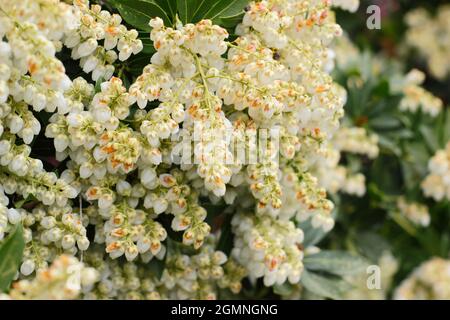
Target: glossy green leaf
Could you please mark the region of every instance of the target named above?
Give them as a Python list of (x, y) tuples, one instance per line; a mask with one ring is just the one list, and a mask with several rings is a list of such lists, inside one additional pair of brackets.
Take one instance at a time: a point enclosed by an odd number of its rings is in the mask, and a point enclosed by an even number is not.
[(226, 17), (222, 17), (220, 23), (221, 26), (228, 29), (232, 29), (243, 20), (244, 12), (241, 12), (233, 16)]
[(140, 32), (139, 34), (139, 38), (142, 42), (143, 44), (143, 48), (142, 53), (149, 54), (154, 54), (156, 51), (154, 47), (153, 43), (150, 39), (150, 35), (149, 32)]
[(242, 13), (248, 2), (247, 0), (198, 0), (198, 5), (193, 15), (193, 22), (199, 21), (203, 19), (211, 19), (215, 23), (220, 24), (221, 19), (228, 19), (241, 13)]
[(23, 236), (23, 229), (21, 225), (20, 225), (5, 239), (0, 243), (0, 292), (4, 292), (8, 289), (18, 270), (20, 264), (22, 260), (25, 244)]
[(201, 5), (202, 0), (176, 0), (177, 2), (177, 7), (178, 15), (182, 23), (184, 24), (196, 22), (199, 21), (194, 19), (195, 12), (197, 11), (202, 4)]
[[(153, 2), (154, 2), (160, 6), (167, 14), (171, 19), (173, 22), (177, 11), (177, 0), (153, 0)], [(147, 1), (149, 0), (145, 0)]]
[(152, 18), (159, 17), (164, 20), (165, 25), (171, 25), (172, 23), (171, 18), (167, 14), (166, 10), (157, 3), (149, 0), (113, 0), (112, 3), (116, 6), (124, 20), (131, 25), (136, 28), (143, 31), (150, 31), (151, 29), (149, 23)]

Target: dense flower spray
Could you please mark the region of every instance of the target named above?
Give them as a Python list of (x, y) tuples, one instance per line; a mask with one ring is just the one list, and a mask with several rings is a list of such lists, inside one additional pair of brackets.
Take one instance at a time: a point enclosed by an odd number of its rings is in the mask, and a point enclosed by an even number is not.
[(450, 18), (450, 6), (447, 4), (437, 8), (434, 18), (425, 8), (418, 8), (408, 13), (404, 19), (409, 28), (406, 35), (406, 42), (409, 46), (418, 50), (421, 55), (425, 58), (430, 71), (436, 78), (443, 79), (449, 74), (450, 68), (448, 57), (450, 53), (450, 27), (448, 22)]
[(437, 151), (435, 155), (430, 159), (428, 164), (428, 168), (430, 172), (421, 185), (425, 196), (430, 197), (437, 201), (441, 201), (443, 199), (450, 199), (450, 141), (445, 149)]
[[(144, 49), (136, 30), (129, 30), (122, 23), (121, 18), (83, 0), (75, 0), (72, 5), (54, 0), (24, 1), (17, 3), (7, 0), (0, 0), (0, 104), (0, 240), (20, 223), (24, 228), (26, 247), (19, 278), (37, 278), (18, 281), (11, 298), (21, 297), (20, 291), (38, 295), (43, 274), (53, 260), (55, 271), (63, 264), (82, 266), (61, 254), (81, 256), (86, 266), (95, 268), (100, 276), (98, 284), (76, 288), (85, 298), (201, 298), (216, 298), (218, 288), (229, 288), (234, 294), (240, 291), (244, 276), (253, 281), (262, 278), (266, 286), (299, 282), (303, 269), (303, 232), (298, 223), (310, 220), (313, 227), (327, 232), (333, 228), (333, 204), (312, 169), (321, 161), (340, 125), (345, 97), (330, 75), (333, 55), (329, 47), (331, 41), (342, 33), (330, 10), (330, 1), (275, 0), (250, 2), (236, 31), (237, 37), (231, 41), (225, 29), (205, 19), (193, 24), (166, 26), (161, 18), (152, 18), (150, 37), (156, 52), (141, 73), (131, 84), (125, 83), (116, 70), (117, 65)], [(208, 212), (205, 201), (214, 204), (226, 203), (223, 216), (231, 215), (231, 229), (234, 239), (229, 257), (217, 249), (216, 227), (207, 222)], [(65, 168), (60, 174), (45, 171), (42, 161), (32, 158), (30, 144), (42, 129), (54, 145), (57, 161), (64, 162)], [(88, 76), (70, 79), (58, 56), (65, 49)], [(154, 259), (164, 262), (161, 278), (145, 273), (146, 265)], [(6, 195), (32, 199), (31, 205), (19, 209)], [(49, 124), (43, 129), (37, 117), (40, 112), (50, 113)], [(353, 148), (348, 138), (336, 138), (348, 144), (339, 146), (341, 150)], [(364, 152), (374, 155), (377, 151), (369, 142)], [(359, 188), (348, 184), (349, 192), (360, 194)], [(174, 233), (182, 235), (179, 242), (171, 238)]]
[(416, 268), (409, 277), (405, 279), (395, 291), (394, 295), (394, 299), (401, 300), (447, 300), (450, 296), (450, 261), (440, 258), (433, 258), (427, 261), (426, 261)]

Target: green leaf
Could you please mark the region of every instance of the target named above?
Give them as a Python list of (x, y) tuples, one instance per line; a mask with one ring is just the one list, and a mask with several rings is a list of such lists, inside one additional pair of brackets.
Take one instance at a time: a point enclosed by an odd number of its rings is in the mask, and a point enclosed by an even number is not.
[(381, 97), (385, 97), (389, 95), (390, 91), (390, 86), (389, 81), (385, 80), (387, 79), (382, 79), (376, 86), (373, 90), (372, 94)]
[(147, 32), (140, 32), (139, 34), (139, 38), (142, 42), (143, 44), (143, 48), (142, 53), (149, 54), (153, 55), (156, 51), (154, 47), (153, 42), (150, 38), (150, 34)]
[(101, 84), (106, 81), (105, 80), (103, 77), (100, 77), (96, 82), (94, 88), (95, 93), (97, 93), (101, 92)]
[[(206, 14), (208, 10), (209, 9), (213, 7), (214, 5), (218, 0), (195, 0), (196, 4), (195, 8), (192, 8), (191, 17), (192, 21), (195, 22), (199, 21), (205, 18), (206, 18)], [(184, 1), (182, 0), (177, 0), (180, 1)]]
[(338, 300), (342, 298), (342, 294), (351, 288), (349, 284), (338, 278), (334, 277), (329, 277), (325, 276), (315, 273), (304, 270), (300, 281), (304, 288), (313, 293), (319, 296)]
[(0, 244), (0, 292), (4, 292), (8, 289), (18, 270), (20, 264), (22, 260), (25, 244), (23, 236), (23, 229), (21, 224)]
[(444, 146), (450, 138), (450, 112), (448, 109), (450, 108), (447, 108), (446, 113), (445, 111), (444, 122), (441, 137), (442, 137), (441, 141), (441, 145)]
[(199, 20), (194, 20), (194, 17), (195, 13), (199, 8), (200, 5), (201, 7), (201, 2), (205, 2), (206, 0), (200, 1), (202, 0), (176, 0), (177, 2), (177, 8), (179, 17), (182, 23), (184, 24), (196, 22)]
[(389, 115), (385, 115), (371, 119), (370, 118), (369, 125), (376, 130), (392, 130), (401, 127), (401, 123), (400, 120), (391, 115), (387, 114)]
[(281, 285), (277, 284), (274, 285), (273, 288), (274, 293), (281, 296), (288, 296), (293, 293), (294, 287), (294, 286), (288, 282), (286, 282), (282, 284)]
[(244, 12), (244, 8), (248, 5), (248, 0), (221, 0), (223, 1), (218, 1), (216, 5), (207, 12), (206, 16), (210, 19), (215, 23), (220, 24), (222, 19), (229, 18), (235, 16)]
[(379, 146), (386, 151), (395, 155), (399, 157), (401, 156), (401, 150), (396, 142), (389, 138), (385, 136), (381, 135), (379, 135)]
[(14, 203), (14, 207), (17, 209), (24, 207), (22, 206), (24, 205), (29, 202), (29, 201), (33, 199), (33, 196), (29, 195), (27, 197), (19, 201), (17, 201)]
[(312, 227), (310, 220), (305, 221), (300, 224), (299, 223), (299, 228), (303, 230), (304, 234), (303, 246), (306, 248), (313, 246), (320, 242), (326, 235), (327, 233), (322, 230), (324, 229), (320, 228), (316, 228)]
[(171, 25), (172, 21), (165, 11), (159, 4), (154, 2), (150, 0), (112, 0), (111, 2), (116, 6), (119, 12), (125, 21), (134, 27), (140, 30), (145, 31), (151, 31), (151, 26), (150, 28), (149, 23), (152, 18), (159, 17), (163, 20), (166, 25)]
[(129, 63), (128, 70), (132, 75), (137, 76), (141, 75), (144, 67), (150, 64), (151, 57), (147, 54), (140, 54), (130, 59)]
[(433, 154), (437, 152), (436, 151), (440, 149), (439, 138), (435, 131), (431, 128), (423, 125), (419, 128), (421, 134), (423, 137), (429, 148), (432, 152)]
[(233, 234), (231, 230), (231, 223), (232, 215), (228, 214), (225, 219), (221, 227), (221, 234), (216, 249), (221, 251), (225, 253), (228, 257), (233, 247)]
[(242, 21), (244, 14), (244, 12), (241, 12), (236, 15), (227, 17), (222, 17), (221, 20), (220, 25), (225, 28), (230, 29), (231, 29), (235, 28), (237, 24), (238, 24)]
[(325, 250), (316, 254), (305, 257), (303, 262), (306, 268), (309, 270), (321, 271), (336, 275), (352, 275), (360, 273), (365, 271), (368, 265), (367, 261), (361, 257), (347, 252), (341, 251), (325, 251)]
[(193, 14), (193, 22), (199, 21), (203, 19), (210, 19), (217, 24), (221, 24), (221, 19), (225, 19), (241, 14), (248, 3), (248, 0), (197, 0), (197, 6)]
[[(152, 2), (155, 2), (157, 4), (166, 12), (173, 22), (177, 11), (177, 0), (155, 0)], [(147, 1), (149, 0), (145, 0)]]
[(368, 258), (373, 263), (378, 263), (379, 259), (383, 253), (390, 250), (389, 244), (384, 238), (377, 234), (372, 232), (359, 233), (356, 238), (357, 240), (356, 244), (359, 249), (360, 253)]

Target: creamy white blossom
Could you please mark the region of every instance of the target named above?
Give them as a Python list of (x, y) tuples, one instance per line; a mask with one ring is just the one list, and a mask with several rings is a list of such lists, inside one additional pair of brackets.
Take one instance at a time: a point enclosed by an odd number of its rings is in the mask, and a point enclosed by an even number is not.
[(421, 186), (425, 196), (430, 197), (437, 201), (440, 201), (444, 199), (450, 199), (450, 141), (445, 149), (437, 151), (435, 155), (430, 159), (428, 163), (428, 167), (429, 173), (423, 181), (422, 180)]

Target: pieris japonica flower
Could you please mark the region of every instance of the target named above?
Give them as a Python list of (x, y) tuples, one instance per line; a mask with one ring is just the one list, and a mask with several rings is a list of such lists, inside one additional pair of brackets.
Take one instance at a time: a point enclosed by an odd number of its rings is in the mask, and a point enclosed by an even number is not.
[(269, 217), (264, 217), (260, 218), (240, 213), (234, 217), (232, 223), (234, 232), (236, 236), (232, 256), (240, 263), (246, 267), (250, 278), (254, 279), (263, 277), (265, 286), (271, 286), (275, 284), (282, 284), (287, 281), (293, 284), (299, 281), (303, 267), (302, 263), (303, 253), (299, 248), (303, 240), (303, 234), (302, 230), (295, 227), (295, 224), (290, 221), (278, 221)]
[(377, 157), (379, 153), (378, 138), (376, 134), (368, 134), (364, 128), (355, 127), (351, 128), (341, 128), (336, 135), (333, 141), (335, 147), (339, 150), (343, 152), (347, 152), (356, 154), (365, 155), (371, 159), (373, 159)]
[(411, 203), (407, 202), (405, 198), (401, 197), (397, 201), (397, 206), (401, 214), (409, 220), (415, 224), (425, 227), (430, 224), (430, 215), (426, 206), (418, 203)]
[(424, 262), (411, 273), (408, 278), (405, 279), (395, 291), (394, 295), (394, 299), (401, 300), (447, 300), (450, 296), (450, 262), (441, 258), (433, 258)]
[(373, 159), (377, 157), (379, 153), (378, 138), (376, 134), (369, 134), (364, 128), (356, 127), (341, 127), (327, 147), (323, 149), (323, 157), (318, 159), (316, 163), (313, 171), (319, 180), (319, 184), (329, 192), (334, 194), (340, 191), (355, 196), (361, 197), (366, 193), (365, 178), (363, 174), (355, 172), (344, 166), (339, 164), (343, 153), (354, 154), (367, 157)]
[(428, 175), (422, 183), (421, 186), (425, 196), (430, 197), (437, 201), (440, 201), (444, 199), (450, 199), (450, 141), (444, 150), (437, 151), (435, 155), (429, 160), (428, 167), (430, 173)]
[(436, 16), (432, 17), (424, 8), (418, 8), (408, 13), (405, 17), (405, 21), (409, 28), (406, 34), (406, 43), (411, 47), (416, 48), (419, 52), (426, 60), (429, 69), (434, 76), (440, 79), (444, 79), (448, 74), (450, 70), (450, 65), (448, 58), (450, 51), (450, 27), (448, 23), (450, 16), (450, 6), (446, 5), (442, 5), (436, 9)]
[(83, 290), (89, 289), (98, 279), (98, 272), (92, 268), (86, 267), (74, 257), (63, 255), (55, 260), (49, 268), (39, 271), (35, 279), (31, 280), (21, 280), (13, 284), (13, 289), (5, 296), (0, 296), (2, 298), (17, 300), (27, 299), (28, 300), (32, 299), (43, 300), (65, 300), (78, 298)]
[(420, 107), (423, 112), (429, 114), (433, 117), (435, 117), (440, 113), (443, 108), (443, 102), (432, 94), (420, 86), (425, 80), (425, 74), (416, 69), (412, 69), (403, 79), (394, 79), (397, 81), (392, 84), (394, 92), (401, 92), (404, 96), (400, 103), (399, 109), (403, 111), (417, 112)]
[(91, 299), (145, 299), (149, 300), (164, 299), (216, 299), (218, 287), (231, 289), (236, 292), (240, 291), (240, 283), (245, 274), (242, 269), (233, 260), (227, 261), (227, 257), (223, 252), (214, 250), (215, 240), (210, 237), (199, 252), (192, 255), (184, 254), (182, 249), (167, 252), (166, 266), (160, 278), (156, 275), (146, 270), (144, 265), (129, 262), (121, 264), (116, 260), (105, 259), (102, 252), (98, 250), (91, 251), (85, 257), (85, 263), (93, 267), (100, 272), (100, 280), (91, 291), (85, 291), (84, 298)]
[[(72, 58), (76, 60), (80, 59), (80, 65), (86, 73), (92, 72), (92, 79), (95, 81), (102, 78), (106, 80), (110, 79), (114, 72), (114, 68), (113, 64), (116, 60), (125, 61), (133, 54), (139, 53), (143, 48), (142, 41), (138, 39), (138, 32), (135, 30), (128, 30), (125, 26), (121, 24), (122, 18), (116, 14), (111, 14), (107, 11), (101, 9), (101, 6), (95, 4), (90, 5), (88, 0), (74, 0), (73, 12), (75, 23), (71, 24), (71, 28), (67, 31), (64, 37), (64, 45), (72, 49)], [(118, 54), (113, 49), (117, 48)]]
[[(330, 13), (330, 1), (270, 0), (251, 2), (236, 30), (237, 38), (231, 41), (227, 30), (209, 20), (183, 24), (179, 21), (169, 28), (158, 16), (150, 21), (150, 38), (156, 51), (136, 79), (124, 77), (128, 65), (121, 63), (144, 49), (138, 31), (125, 28), (121, 17), (85, 0), (75, 0), (72, 5), (54, 0), (27, 0), (17, 5), (9, 0), (0, 0), (0, 181), (0, 242), (18, 223), (23, 225), (26, 245), (19, 275), (21, 279), (11, 297), (74, 298), (81, 293), (84, 298), (217, 299), (219, 288), (228, 288), (235, 294), (241, 290), (243, 278), (262, 279), (266, 286), (299, 283), (303, 269), (303, 231), (298, 224), (310, 220), (312, 227), (328, 233), (334, 226), (333, 205), (313, 169), (322, 160), (339, 129), (345, 98), (341, 89), (330, 77), (333, 55), (329, 48), (331, 41), (343, 32)], [(231, 230), (235, 234), (230, 256), (217, 249), (217, 232), (208, 204), (228, 206), (219, 216), (232, 215)], [(376, 139), (357, 131), (354, 143), (345, 134), (338, 150), (360, 152), (376, 156)], [(56, 153), (45, 163), (31, 157), (34, 137), (51, 139)], [(70, 256), (80, 255), (87, 266), (95, 268), (100, 275), (98, 283), (85, 287), (70, 273), (81, 274), (84, 267)], [(79, 60), (81, 76), (74, 77), (59, 58), (69, 48), (71, 60)], [(68, 285), (67, 296), (41, 291), (44, 274), (58, 273), (49, 285), (62, 290)], [(361, 194), (360, 185), (365, 183), (359, 177), (347, 178), (342, 187), (350, 193)], [(161, 278), (146, 271), (147, 264), (164, 263)], [(39, 118), (49, 116), (43, 135)], [(26, 205), (18, 209), (15, 197), (22, 199)], [(55, 163), (55, 173), (43, 169)], [(68, 265), (66, 272), (59, 271), (61, 265)], [(117, 73), (115, 65), (124, 66)]]

